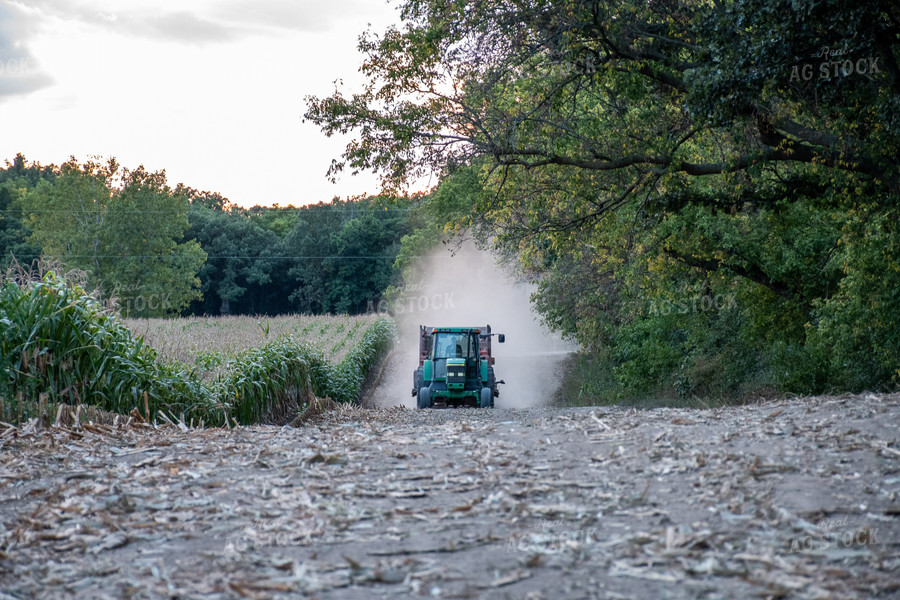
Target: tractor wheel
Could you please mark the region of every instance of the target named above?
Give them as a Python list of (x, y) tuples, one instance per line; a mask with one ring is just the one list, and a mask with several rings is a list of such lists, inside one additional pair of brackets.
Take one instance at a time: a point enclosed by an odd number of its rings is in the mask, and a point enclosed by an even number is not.
[(418, 367), (414, 373), (414, 384), (413, 389), (417, 390), (424, 386), (424, 382), (423, 369), (422, 367)]
[(430, 387), (420, 387), (418, 391), (417, 398), (417, 407), (420, 409), (430, 408), (432, 405)]
[(480, 398), (480, 408), (489, 408), (493, 407), (493, 396), (491, 388), (485, 387), (481, 389)]

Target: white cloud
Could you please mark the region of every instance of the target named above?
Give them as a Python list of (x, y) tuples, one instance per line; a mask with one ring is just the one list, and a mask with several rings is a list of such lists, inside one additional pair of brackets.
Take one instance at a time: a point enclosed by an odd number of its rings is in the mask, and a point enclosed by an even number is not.
[(41, 69), (37, 60), (30, 50), (28, 43), (36, 28), (25, 11), (15, 5), (0, 0), (0, 101), (11, 97), (30, 93), (52, 84), (53, 80), (51, 76)]
[(236, 24), (241, 23), (250, 26), (260, 26), (269, 28), (322, 33), (331, 30), (346, 22), (348, 17), (359, 17), (374, 16), (383, 12), (383, 6), (379, 7), (377, 2), (370, 0), (341, 0), (325, 2), (318, 0), (304, 0), (292, 2), (284, 2), (276, 0), (231, 0), (216, 5), (214, 14), (225, 22)]
[[(134, 13), (125, 13), (107, 16), (106, 26), (114, 32), (125, 35), (137, 35), (150, 38), (191, 44), (222, 43), (233, 41), (239, 38), (241, 33), (238, 29), (194, 13), (183, 11), (172, 11), (158, 14), (148, 12)], [(102, 20), (94, 23), (101, 24)]]
[[(17, 6), (25, 8), (35, 23), (48, 19), (73, 21), (125, 35), (136, 35), (156, 39), (195, 44), (227, 42), (253, 35), (265, 35), (280, 31), (321, 33), (339, 27), (351, 17), (376, 17), (384, 14), (386, 5), (368, 0), (332, 0), (328, 2), (317, 0), (230, 0), (215, 2), (199, 0), (163, 0), (147, 3), (134, 0), (126, 4), (118, 0), (94, 0), (90, 2), (66, 0), (19, 0)], [(0, 0), (11, 7), (13, 0)]]

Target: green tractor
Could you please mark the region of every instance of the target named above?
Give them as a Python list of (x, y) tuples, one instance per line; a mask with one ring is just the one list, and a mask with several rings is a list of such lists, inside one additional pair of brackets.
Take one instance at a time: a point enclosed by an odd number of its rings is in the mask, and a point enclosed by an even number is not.
[(412, 395), (417, 397), (417, 408), (464, 406), (488, 408), (494, 406), (494, 398), (499, 396), (498, 385), (506, 382), (495, 380), (493, 365), (495, 360), (491, 353), (492, 336), (497, 335), (499, 344), (505, 342), (505, 334), (493, 334), (489, 325), (482, 327), (432, 327), (420, 326), (419, 345), (419, 365), (414, 372), (414, 383)]

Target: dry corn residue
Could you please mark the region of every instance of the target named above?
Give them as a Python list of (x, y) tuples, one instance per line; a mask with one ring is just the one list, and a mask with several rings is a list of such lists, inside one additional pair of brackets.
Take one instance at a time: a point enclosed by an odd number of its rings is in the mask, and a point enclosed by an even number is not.
[(298, 427), (252, 426), (229, 429), (191, 429), (183, 425), (76, 425), (39, 430), (7, 427), (0, 435), (0, 598), (340, 598), (428, 596), (462, 598), (880, 598), (900, 595), (900, 433), (900, 395), (870, 395), (800, 398), (718, 409), (567, 408), (423, 411), (339, 406)]

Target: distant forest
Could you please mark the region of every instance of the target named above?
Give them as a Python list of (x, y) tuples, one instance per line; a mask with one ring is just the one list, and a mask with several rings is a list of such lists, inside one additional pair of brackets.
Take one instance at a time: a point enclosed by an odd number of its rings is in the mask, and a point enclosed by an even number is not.
[(409, 232), (410, 199), (377, 197), (323, 202), (302, 207), (239, 207), (216, 192), (201, 191), (179, 184), (173, 189), (167, 184), (164, 172), (125, 169), (113, 159), (103, 162), (71, 160), (59, 166), (29, 162), (20, 153), (0, 171), (0, 255), (5, 268), (14, 260), (25, 266), (41, 256), (84, 271), (90, 284), (100, 289), (106, 298), (114, 298), (121, 312), (130, 316), (312, 313), (362, 313), (376, 309), (384, 291), (391, 283), (401, 238)]

